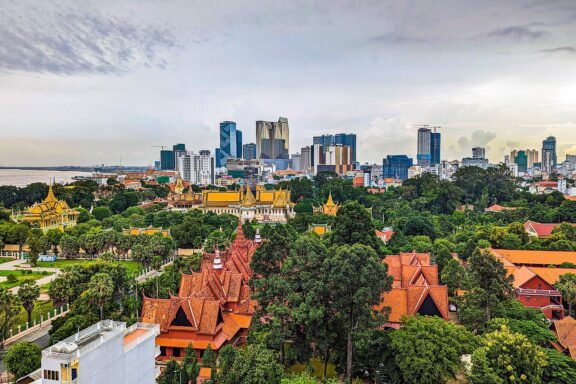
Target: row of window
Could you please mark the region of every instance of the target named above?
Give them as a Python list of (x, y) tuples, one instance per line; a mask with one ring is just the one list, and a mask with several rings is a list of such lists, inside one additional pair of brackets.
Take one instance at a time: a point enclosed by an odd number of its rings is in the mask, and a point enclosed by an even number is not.
[(59, 372), (57, 371), (47, 370), (43, 370), (43, 378), (47, 380), (59, 381)]

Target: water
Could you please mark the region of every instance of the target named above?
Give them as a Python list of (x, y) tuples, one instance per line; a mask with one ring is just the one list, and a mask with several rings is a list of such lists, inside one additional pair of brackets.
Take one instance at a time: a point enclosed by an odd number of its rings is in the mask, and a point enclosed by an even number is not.
[(76, 171), (62, 171), (40, 170), (29, 170), (7, 169), (0, 169), (0, 185), (13, 185), (19, 187), (24, 187), (32, 183), (38, 182), (49, 183), (55, 179), (56, 183), (69, 183), (73, 181), (72, 177), (82, 175), (87, 176), (91, 173)]

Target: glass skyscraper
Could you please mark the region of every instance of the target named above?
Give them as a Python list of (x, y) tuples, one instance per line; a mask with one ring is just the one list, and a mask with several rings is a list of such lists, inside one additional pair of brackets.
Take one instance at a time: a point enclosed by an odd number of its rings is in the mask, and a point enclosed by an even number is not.
[(413, 166), (413, 159), (405, 155), (389, 155), (383, 159), (383, 178), (393, 178), (402, 180), (406, 180), (408, 177), (408, 169)]
[(257, 121), (256, 124), (256, 140), (257, 158), (264, 160), (289, 160), (289, 132), (288, 121), (286, 118), (280, 117), (278, 122)]
[[(236, 123), (232, 121), (224, 121), (220, 123), (220, 144), (219, 151), (215, 152), (217, 153), (216, 166), (219, 167), (224, 167), (228, 158), (231, 157), (237, 157), (238, 151), (237, 147), (238, 141), (237, 134)], [(240, 141), (241, 144), (241, 138)]]
[(552, 173), (557, 165), (556, 143), (556, 139), (554, 136), (550, 136), (544, 140), (543, 139), (541, 168), (543, 172)]
[(418, 128), (417, 143), (417, 164), (420, 166), (426, 167), (440, 163), (441, 151), (441, 134), (435, 130), (439, 127), (434, 127), (434, 131), (426, 126)]
[(243, 142), (242, 131), (238, 130), (236, 130), (236, 153), (235, 157), (239, 159), (243, 158)]
[(432, 132), (431, 135), (431, 165), (435, 165), (440, 163), (441, 159), (440, 160), (441, 152), (441, 136), (439, 132)]

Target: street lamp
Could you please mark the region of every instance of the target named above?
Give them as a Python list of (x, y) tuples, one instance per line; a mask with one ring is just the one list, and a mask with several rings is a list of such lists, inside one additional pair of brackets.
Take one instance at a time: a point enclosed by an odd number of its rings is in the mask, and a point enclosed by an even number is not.
[(181, 373), (182, 369), (177, 369), (179, 370), (175, 370), (174, 373), (178, 372), (179, 374), (179, 383), (182, 384), (182, 377)]

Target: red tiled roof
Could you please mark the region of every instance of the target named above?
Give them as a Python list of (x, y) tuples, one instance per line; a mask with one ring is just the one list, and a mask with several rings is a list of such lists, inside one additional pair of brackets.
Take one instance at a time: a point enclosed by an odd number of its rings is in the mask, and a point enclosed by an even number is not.
[(393, 277), (393, 286), (391, 291), (384, 294), (381, 304), (375, 308), (379, 310), (385, 307), (390, 307), (389, 322), (392, 325), (400, 323), (403, 316), (410, 316), (416, 314), (428, 296), (432, 299), (438, 310), (444, 319), (448, 320), (448, 290), (446, 285), (439, 285), (437, 265), (430, 265), (430, 255), (426, 253), (417, 253), (416, 252), (385, 256), (384, 261), (388, 267), (388, 274)]
[(573, 317), (567, 316), (561, 320), (557, 320), (553, 322), (553, 326), (558, 342), (564, 349), (568, 351), (572, 358), (576, 358), (576, 321)]
[(518, 208), (514, 207), (507, 207), (496, 204), (494, 205), (492, 205), (492, 206), (485, 209), (486, 212), (498, 212), (515, 210)]

